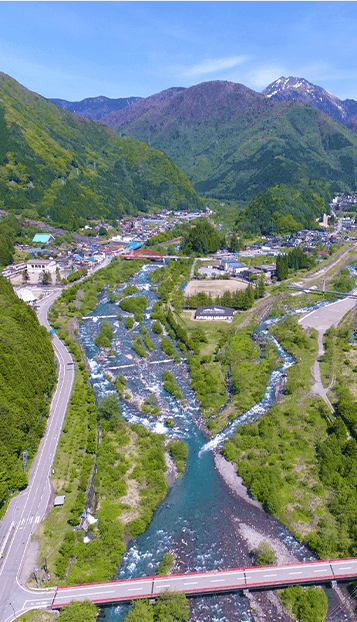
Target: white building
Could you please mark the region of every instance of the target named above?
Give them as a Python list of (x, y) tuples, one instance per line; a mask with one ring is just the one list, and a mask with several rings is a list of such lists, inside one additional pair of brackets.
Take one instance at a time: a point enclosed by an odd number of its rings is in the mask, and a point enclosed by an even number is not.
[(29, 282), (41, 282), (43, 272), (48, 272), (51, 276), (52, 283), (56, 282), (56, 268), (57, 266), (56, 261), (52, 260), (37, 259), (33, 259), (27, 262), (27, 271), (29, 278)]

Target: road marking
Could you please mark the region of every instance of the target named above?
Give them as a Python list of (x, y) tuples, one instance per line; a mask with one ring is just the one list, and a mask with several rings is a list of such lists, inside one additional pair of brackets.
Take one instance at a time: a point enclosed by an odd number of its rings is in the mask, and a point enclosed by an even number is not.
[(170, 586), (170, 584), (167, 585), (157, 586), (156, 585), (156, 589), (167, 588), (171, 587)]
[(341, 567), (337, 570), (349, 570), (352, 568), (350, 567)]
[(298, 572), (290, 572), (289, 575), (297, 575), (302, 574), (302, 571)]
[[(41, 518), (39, 515), (35, 517), (35, 521), (33, 522), (37, 523), (40, 522), (40, 518)], [(42, 500), (42, 497), (41, 498)]]
[(278, 575), (276, 574), (266, 574), (268, 575), (263, 575), (263, 579), (265, 577), (274, 577)]
[(145, 588), (128, 588), (128, 591), (141, 591)]
[(224, 579), (215, 579), (210, 581), (213, 583), (214, 582), (223, 582), (226, 580)]
[(185, 585), (194, 585), (198, 584), (198, 581), (194, 582), (186, 583), (183, 584)]
[(328, 568), (324, 568), (324, 569), (315, 570), (314, 573), (319, 573), (329, 571), (329, 570)]

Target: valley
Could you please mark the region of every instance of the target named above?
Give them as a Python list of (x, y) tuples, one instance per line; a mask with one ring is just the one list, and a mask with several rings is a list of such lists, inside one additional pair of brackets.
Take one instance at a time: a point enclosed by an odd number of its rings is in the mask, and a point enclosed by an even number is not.
[[(264, 95), (232, 82), (212, 81), (184, 89), (173, 88), (152, 97), (116, 102), (120, 109), (100, 118), (117, 131), (83, 118), (92, 105), (96, 116), (101, 105), (111, 108), (109, 98), (91, 98), (75, 108), (82, 118), (68, 112), (71, 102), (62, 102), (63, 110), (1, 73), (0, 222), (1, 260), (6, 278), (35, 290), (24, 274), (31, 267), (30, 252), (57, 276), (36, 281), (36, 292), (51, 292), (38, 301), (38, 318), (50, 330), (57, 357), (57, 388), (48, 411), (55, 370), (49, 388), (39, 386), (34, 399), (42, 416), (33, 414), (34, 439), (19, 415), (6, 472), (0, 476), (3, 510), (11, 500), (0, 526), (0, 619), (4, 622), (38, 606), (47, 611), (65, 585), (154, 576), (164, 565), (172, 583), (177, 574), (309, 561), (356, 557), (354, 474), (357, 468), (355, 382), (356, 357), (355, 284), (355, 174), (357, 139), (353, 130), (294, 96), (275, 101), (276, 88)], [(180, 602), (180, 620), (230, 622), (293, 621), (298, 607), (304, 622), (324, 620), (355, 621), (354, 586), (331, 586), (200, 596)], [(156, 619), (153, 607), (169, 607), (164, 596), (155, 603), (121, 604), (101, 610), (101, 619), (114, 622)], [(35, 240), (43, 227), (54, 233), (55, 241), (35, 249)], [(19, 379), (26, 377), (26, 366), (16, 353)], [(13, 297), (11, 285), (1, 276), (0, 286)], [(31, 438), (29, 484), (25, 472)], [(16, 321), (26, 312), (13, 304)], [(2, 330), (2, 343), (11, 348), (11, 341)], [(42, 354), (48, 360), (49, 334)], [(1, 380), (5, 396), (7, 377), (4, 370)], [(21, 401), (17, 413), (30, 408)], [(97, 614), (88, 608), (88, 622)]]

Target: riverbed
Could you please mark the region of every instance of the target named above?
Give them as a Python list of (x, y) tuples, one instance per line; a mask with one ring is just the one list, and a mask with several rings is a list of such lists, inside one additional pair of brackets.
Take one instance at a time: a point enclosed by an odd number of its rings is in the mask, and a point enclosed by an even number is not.
[[(184, 439), (189, 449), (187, 465), (184, 475), (174, 483), (165, 499), (158, 507), (146, 531), (130, 543), (119, 567), (117, 579), (154, 574), (164, 553), (170, 550), (176, 556), (176, 572), (186, 572), (253, 565), (252, 550), (264, 539), (271, 543), (277, 554), (280, 563), (313, 559), (312, 554), (292, 536), (288, 530), (264, 511), (258, 502), (252, 500), (230, 464), (225, 462), (219, 455), (219, 448), (239, 425), (258, 419), (273, 403), (277, 384), (294, 361), (276, 341), (282, 362), (281, 369), (273, 371), (264, 397), (260, 402), (210, 441), (204, 433), (199, 405), (190, 386), (187, 365), (180, 352), (181, 362), (176, 364), (161, 351), (158, 338), (151, 330), (150, 312), (157, 297), (149, 279), (149, 272), (157, 267), (146, 265), (130, 280), (149, 301), (143, 323), (156, 347), (146, 360), (136, 355), (132, 348), (132, 332), (140, 334), (138, 324), (131, 332), (125, 329), (122, 321), (117, 320), (118, 312), (125, 318), (127, 314), (122, 311), (103, 294), (93, 315), (83, 322), (80, 329), (80, 339), (91, 368), (91, 380), (98, 400), (114, 390), (107, 376), (125, 375), (129, 391), (134, 397), (130, 402), (121, 400), (122, 413), (127, 421), (143, 424), (158, 433)], [(191, 621), (233, 622), (278, 621), (288, 622), (291, 618), (283, 611), (279, 600), (272, 591), (247, 597), (237, 594), (209, 596), (191, 599)], [(103, 318), (113, 323), (113, 353), (105, 355), (93, 344)], [(163, 390), (162, 373), (165, 368), (172, 372), (184, 398), (185, 406)], [(133, 402), (142, 403), (151, 392), (156, 394), (162, 415), (158, 418), (151, 418), (143, 414)], [(109, 622), (121, 622), (128, 613), (128, 605), (107, 608), (102, 615)], [(166, 418), (172, 418), (174, 427), (170, 428), (165, 423)]]

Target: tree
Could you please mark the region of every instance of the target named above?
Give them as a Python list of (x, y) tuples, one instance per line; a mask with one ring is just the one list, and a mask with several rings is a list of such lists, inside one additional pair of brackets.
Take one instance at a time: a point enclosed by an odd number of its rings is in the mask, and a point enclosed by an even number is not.
[(88, 600), (80, 602), (73, 601), (66, 606), (62, 608), (59, 618), (60, 622), (95, 622), (98, 615), (98, 609), (91, 601)]
[(183, 622), (188, 619), (190, 612), (190, 606), (185, 594), (178, 592), (171, 593), (169, 592), (163, 592), (158, 599), (155, 608), (155, 618), (161, 622)]
[(188, 254), (197, 253), (195, 254), (205, 255), (217, 251), (221, 244), (221, 240), (215, 228), (210, 224), (208, 220), (204, 218), (200, 218), (195, 226), (191, 229), (181, 245), (181, 249)]
[(125, 622), (154, 622), (154, 606), (150, 605), (148, 600), (141, 600), (136, 602), (134, 606), (130, 611), (128, 615), (125, 619)]
[(22, 279), (24, 283), (27, 283), (29, 280), (30, 279), (27, 268), (25, 268), (25, 269), (22, 273)]
[(100, 417), (112, 422), (117, 423), (122, 422), (121, 410), (119, 401), (116, 395), (110, 394), (101, 400), (98, 405), (98, 410)]
[(52, 281), (51, 275), (49, 271), (43, 270), (43, 271), (40, 275), (40, 282), (44, 285), (50, 284)]
[(267, 541), (263, 540), (253, 552), (256, 556), (256, 565), (260, 566), (269, 565), (277, 564), (277, 560), (275, 552)]
[(258, 282), (257, 290), (258, 294), (258, 297), (261, 298), (265, 295), (265, 284), (264, 273), (262, 270), (260, 278)]
[(276, 272), (277, 278), (280, 282), (288, 277), (288, 259), (287, 255), (283, 255), (279, 254), (277, 257), (276, 262)]

